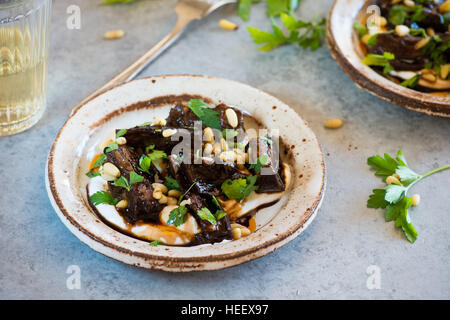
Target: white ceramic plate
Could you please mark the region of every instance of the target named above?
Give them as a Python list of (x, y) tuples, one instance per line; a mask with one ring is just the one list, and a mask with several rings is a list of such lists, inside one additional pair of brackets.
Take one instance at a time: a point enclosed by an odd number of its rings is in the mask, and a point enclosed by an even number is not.
[(342, 69), (361, 87), (367, 90), (378, 97), (405, 108), (430, 115), (446, 117), (450, 117), (450, 98), (444, 97), (440, 97), (410, 89), (397, 84), (382, 76), (361, 62), (362, 57), (357, 49), (357, 38), (353, 29), (353, 25), (361, 10), (373, 2), (371, 1), (359, 0), (335, 0), (334, 4), (330, 12), (327, 25), (327, 40), (328, 46), (333, 57)]
[[(325, 189), (325, 168), (321, 150), (315, 135), (297, 113), (278, 99), (254, 88), (234, 81), (204, 76), (171, 75), (153, 77), (132, 81), (114, 88), (90, 101), (73, 112), (58, 134), (49, 154), (46, 178), (46, 185), (51, 203), (63, 223), (82, 241), (98, 252), (125, 263), (141, 267), (175, 272), (219, 269), (243, 263), (270, 253), (298, 236), (312, 221), (321, 203)], [(154, 116), (167, 116), (170, 107), (177, 102), (186, 102), (192, 98), (201, 98), (213, 105), (223, 103), (245, 110), (250, 113), (267, 128), (278, 128), (284, 145), (288, 146), (288, 157), (293, 171), (293, 183), (282, 205), (270, 207), (273, 218), (249, 236), (233, 241), (191, 247), (151, 246), (147, 243), (119, 232), (104, 224), (91, 209), (87, 201), (84, 174), (87, 170), (89, 160), (98, 152), (94, 147), (109, 136), (114, 129), (130, 127), (152, 120)]]

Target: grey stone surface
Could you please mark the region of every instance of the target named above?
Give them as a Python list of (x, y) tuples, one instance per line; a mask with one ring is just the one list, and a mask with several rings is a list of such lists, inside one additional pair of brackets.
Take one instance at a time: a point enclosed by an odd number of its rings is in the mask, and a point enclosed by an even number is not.
[[(135, 298), (162, 299), (215, 299), (278, 298), (295, 299), (328, 298), (398, 299), (403, 298), (450, 298), (450, 193), (449, 189), (450, 171), (439, 174), (415, 186), (414, 191), (422, 195), (422, 203), (410, 212), (420, 236), (414, 245), (407, 242), (400, 231), (384, 221), (382, 211), (365, 208), (365, 203), (372, 188), (382, 186), (366, 165), (366, 157), (381, 152), (393, 153), (402, 148), (411, 166), (421, 173), (450, 162), (450, 120), (421, 115), (382, 101), (357, 87), (332, 59), (326, 46), (314, 52), (302, 51), (298, 47), (288, 46), (266, 53), (260, 52), (250, 40), (243, 23), (236, 17), (234, 7), (230, 6), (191, 26), (188, 33), (145, 71), (141, 76), (181, 73), (212, 75), (241, 81), (273, 94), (293, 107), (310, 125), (317, 135), (323, 147), (327, 167), (328, 187), (322, 207), (314, 222), (301, 236), (276, 252), (260, 259), (222, 271), (184, 274), (172, 274), (135, 268), (107, 258), (84, 245), (64, 227), (50, 205), (44, 186), (44, 167), (48, 151), (54, 138), (73, 106), (132, 62), (168, 32), (176, 19), (172, 11), (175, 0), (142, 0), (130, 5), (99, 6), (100, 0), (54, 0), (48, 94), (48, 108), (43, 119), (32, 129), (21, 134), (0, 139), (0, 174), (2, 178), (0, 216), (0, 298), (124, 299)], [(305, 0), (299, 11), (299, 16), (312, 17), (316, 12), (324, 16), (332, 5), (330, 0)], [(66, 29), (66, 9), (71, 3), (81, 7), (82, 30)], [(66, 271), (69, 265), (78, 265), (81, 270), (81, 290), (68, 290), (66, 286)], [(377, 265), (381, 272), (381, 290), (369, 290), (366, 285), (369, 265)], [(269, 23), (261, 4), (254, 7), (249, 25), (268, 29)], [(219, 29), (217, 20), (223, 17), (236, 21), (242, 26), (235, 33)], [(127, 36), (117, 41), (105, 41), (102, 37), (105, 30), (123, 28)], [(332, 131), (323, 127), (324, 121), (332, 117), (341, 117), (346, 123), (341, 129)]]

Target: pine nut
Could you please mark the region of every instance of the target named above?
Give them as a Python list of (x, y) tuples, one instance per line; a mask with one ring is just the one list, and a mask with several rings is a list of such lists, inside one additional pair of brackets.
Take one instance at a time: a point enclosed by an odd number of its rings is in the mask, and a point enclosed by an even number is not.
[(154, 190), (152, 195), (154, 199), (159, 200), (163, 197), (162, 191), (158, 189), (159, 190)]
[(444, 80), (446, 80), (449, 74), (450, 70), (450, 64), (444, 64), (446, 65), (442, 65), (440, 71), (440, 77)]
[(410, 30), (407, 26), (403, 25), (397, 25), (395, 28), (395, 33), (396, 31), (397, 35), (402, 37), (408, 35)]
[(404, 6), (411, 7), (415, 7), (415, 2), (412, 0), (405, 0), (402, 2), (406, 5)]
[(435, 34), (435, 30), (431, 27), (430, 27), (426, 29), (427, 34), (429, 37), (433, 37)]
[(216, 155), (221, 153), (221, 144), (217, 142), (217, 144), (216, 142), (213, 146), (213, 153)]
[(114, 206), (118, 209), (123, 209), (127, 208), (128, 204), (128, 201), (126, 200), (121, 200)]
[(181, 201), (180, 206), (184, 206), (189, 205), (191, 204), (191, 200), (189, 199), (187, 200), (185, 200)]
[(243, 226), (239, 229), (241, 229), (241, 234), (243, 237), (248, 236), (251, 232), (249, 229)]
[(114, 39), (118, 39), (123, 37), (125, 33), (124, 32), (124, 31), (119, 29), (117, 30), (111, 30), (106, 32), (105, 31), (104, 38), (109, 40)]
[(446, 13), (450, 11), (450, 0), (445, 1), (439, 8), (439, 11), (442, 13)]
[(214, 164), (215, 160), (213, 158), (209, 157), (202, 157), (202, 160), (204, 164), (210, 165)]
[(116, 143), (119, 145), (124, 145), (128, 142), (127, 141), (125, 137), (120, 137), (116, 139)]
[(178, 190), (173, 189), (168, 191), (168, 196), (176, 198), (178, 198), (182, 195), (180, 191)]
[(166, 120), (162, 118), (158, 117), (154, 117), (153, 121), (153, 125), (158, 126), (165, 126), (166, 124)]
[(170, 205), (176, 205), (178, 203), (178, 199), (173, 197), (167, 197), (167, 204)]
[(419, 194), (414, 194), (412, 197), (412, 205), (415, 206), (419, 205), (420, 201), (420, 199), (421, 199)]
[(377, 26), (382, 27), (383, 27), (387, 25), (387, 21), (385, 17), (380, 16), (376, 16), (374, 20), (374, 22)]
[(436, 76), (431, 73), (426, 73), (428, 74), (424, 74), (423, 73), (422, 78), (425, 80), (429, 82), (435, 82), (437, 80)]
[(234, 230), (239, 229), (240, 231), (240, 237), (244, 236), (244, 237), (250, 234), (251, 232), (248, 228), (242, 225), (235, 223), (231, 223), (230, 225), (232, 229), (232, 232), (234, 232)]
[(162, 204), (167, 204), (168, 202), (168, 197), (164, 195), (163, 194), (159, 200), (159, 203)]
[(236, 128), (238, 125), (238, 120), (236, 112), (232, 109), (230, 108), (225, 111), (225, 112), (228, 122), (232, 128)]
[(368, 42), (372, 35), (371, 34), (368, 34), (364, 35), (361, 39), (362, 42), (367, 45)]
[(400, 181), (400, 176), (396, 173), (395, 172), (392, 176), (396, 178)]
[(116, 178), (120, 177), (120, 170), (113, 164), (109, 162), (107, 162), (102, 165), (102, 171), (101, 169), (102, 174)]
[(239, 228), (234, 228), (233, 230), (232, 228), (232, 233), (234, 241), (235, 240), (237, 240), (241, 238), (241, 229)]
[(175, 129), (164, 129), (162, 133), (163, 137), (169, 137), (175, 134), (178, 131)]
[(221, 149), (224, 151), (228, 151), (228, 145), (227, 141), (223, 138), (222, 137), (220, 141), (221, 147)]
[(152, 183), (152, 188), (155, 190), (160, 190), (162, 193), (166, 194), (168, 192), (168, 188), (163, 184), (159, 183)]
[(400, 180), (393, 176), (388, 176), (386, 179), (386, 183), (389, 185), (394, 184), (402, 186), (400, 185), (402, 185), (400, 181)]
[(326, 128), (330, 128), (335, 129), (340, 128), (342, 126), (343, 122), (341, 119), (337, 118), (333, 118), (328, 120), (324, 124)]
[(238, 29), (238, 25), (230, 21), (223, 19), (222, 19), (219, 21), (219, 25), (224, 29), (229, 30), (234, 30)]
[(416, 51), (417, 50), (418, 50), (422, 48), (427, 44), (428, 44), (428, 43), (430, 39), (430, 37), (426, 37), (428, 38), (424, 38), (417, 42), (414, 47)]
[(232, 151), (225, 151), (220, 154), (220, 159), (225, 162), (234, 162), (236, 158), (236, 156), (234, 152)]
[(212, 128), (208, 127), (203, 130), (204, 137), (204, 141), (209, 142), (209, 143), (214, 142), (214, 134)]
[(204, 147), (204, 154), (209, 156), (209, 154), (210, 156), (213, 150), (213, 147), (211, 143), (206, 143)]

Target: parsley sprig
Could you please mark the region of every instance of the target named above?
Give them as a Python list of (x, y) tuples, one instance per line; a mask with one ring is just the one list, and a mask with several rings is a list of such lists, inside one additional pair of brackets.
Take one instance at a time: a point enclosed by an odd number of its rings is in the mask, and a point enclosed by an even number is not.
[(450, 168), (450, 164), (430, 171), (421, 175), (410, 169), (400, 149), (395, 158), (385, 153), (383, 157), (378, 155), (368, 158), (368, 165), (376, 170), (375, 175), (382, 177), (382, 180), (390, 182), (389, 180), (398, 181), (397, 184), (387, 184), (384, 189), (374, 189), (367, 202), (367, 208), (380, 208), (385, 209), (385, 218), (386, 222), (395, 221), (396, 227), (401, 227), (407, 239), (414, 244), (418, 234), (411, 222), (408, 211), (412, 204), (412, 198), (407, 196), (407, 193), (411, 188), (414, 185), (425, 178), (433, 174)]
[(128, 191), (130, 191), (133, 184), (142, 182), (144, 179), (144, 177), (138, 174), (133, 171), (131, 171), (129, 175), (129, 181), (123, 176), (121, 176), (115, 180), (114, 179), (113, 185), (119, 187), (125, 188)]
[(233, 180), (229, 179), (226, 180), (222, 183), (221, 188), (222, 190), (229, 199), (235, 199), (239, 201), (243, 200), (244, 198), (250, 196), (251, 192), (257, 190), (258, 186), (255, 185), (258, 178), (255, 174), (254, 176), (250, 176), (245, 179), (243, 178)]
[(90, 200), (94, 206), (96, 206), (100, 204), (104, 204), (115, 205), (119, 202), (119, 200), (113, 197), (109, 192), (102, 190), (103, 191), (98, 191), (90, 196)]
[(94, 163), (90, 169), (86, 174), (89, 178), (92, 178), (101, 175), (98, 169), (96, 171), (93, 169), (97, 169), (102, 166), (102, 165), (106, 159), (106, 155), (103, 154), (98, 157), (98, 158)]
[(374, 66), (383, 67), (383, 73), (389, 73), (389, 72), (394, 70), (393, 66), (389, 62), (395, 59), (395, 55), (391, 53), (387, 52), (384, 52), (383, 55), (374, 54), (370, 54), (366, 55), (364, 59), (363, 58), (362, 63), (368, 66)]
[(263, 31), (256, 28), (249, 27), (247, 28), (254, 42), (262, 45), (258, 50), (265, 51), (269, 51), (281, 45), (288, 44), (297, 44), (304, 49), (308, 48), (313, 51), (320, 47), (323, 41), (325, 34), (325, 30), (326, 18), (320, 19), (320, 20), (316, 17), (310, 22), (295, 18), (293, 14), (282, 13), (280, 17), (284, 27), (287, 31), (288, 35), (278, 26), (273, 18), (271, 19), (272, 23), (272, 32)]
[[(296, 10), (302, 0), (266, 0), (266, 12), (268, 16), (276, 16), (282, 13), (292, 12), (292, 11)], [(251, 5), (254, 3), (258, 3), (262, 0), (239, 0), (238, 5), (237, 12), (238, 16), (240, 16), (243, 21), (248, 21), (250, 15)]]
[(200, 99), (191, 99), (188, 104), (188, 106), (193, 112), (202, 122), (203, 126), (214, 128), (212, 129), (222, 130), (222, 129), (218, 112), (210, 108), (210, 106)]

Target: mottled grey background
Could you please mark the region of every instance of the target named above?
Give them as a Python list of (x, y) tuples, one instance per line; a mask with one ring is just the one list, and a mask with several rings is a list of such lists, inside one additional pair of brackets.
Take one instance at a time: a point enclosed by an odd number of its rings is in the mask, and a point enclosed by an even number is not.
[[(411, 215), (420, 236), (413, 246), (393, 224), (384, 222), (382, 211), (366, 208), (365, 203), (372, 188), (382, 186), (366, 165), (366, 157), (381, 152), (393, 153), (401, 147), (412, 167), (421, 173), (450, 162), (450, 120), (421, 115), (382, 101), (357, 87), (332, 59), (326, 46), (314, 52), (302, 51), (297, 47), (286, 46), (267, 53), (259, 52), (248, 36), (245, 25), (269, 29), (269, 23), (261, 4), (254, 7), (250, 23), (244, 24), (235, 15), (235, 9), (232, 5), (191, 26), (188, 33), (147, 69), (141, 76), (181, 73), (211, 75), (237, 80), (266, 91), (291, 105), (313, 128), (323, 147), (327, 166), (328, 186), (322, 208), (311, 226), (298, 238), (276, 252), (260, 259), (222, 271), (184, 274), (172, 274), (135, 268), (107, 258), (84, 245), (64, 227), (50, 205), (44, 186), (44, 167), (48, 151), (56, 134), (68, 115), (72, 107), (131, 63), (167, 33), (176, 20), (172, 10), (176, 0), (142, 0), (130, 5), (99, 6), (100, 0), (54, 0), (48, 92), (48, 108), (42, 120), (31, 130), (17, 135), (0, 139), (0, 174), (2, 178), (0, 217), (0, 298), (125, 299), (141, 298), (158, 299), (243, 299), (278, 298), (295, 299), (328, 298), (349, 299), (450, 298), (450, 194), (449, 187), (450, 171), (433, 176), (413, 188), (423, 197), (420, 206), (411, 210)], [(301, 16), (326, 15), (332, 3), (328, 0), (305, 0), (298, 11)], [(66, 9), (71, 3), (80, 6), (82, 15), (82, 30), (67, 30), (66, 25)], [(366, 285), (368, 265), (377, 265), (381, 271), (381, 290), (368, 290)], [(78, 265), (81, 269), (81, 290), (66, 289), (68, 265)], [(223, 31), (216, 22), (224, 17), (237, 22), (242, 26), (235, 32)], [(341, 117), (346, 123), (340, 130), (328, 130), (323, 127), (324, 121), (332, 117)], [(115, 41), (107, 41), (102, 38), (105, 31), (120, 28), (126, 31), (126, 37)]]

